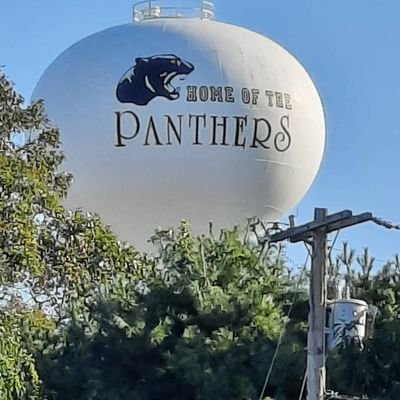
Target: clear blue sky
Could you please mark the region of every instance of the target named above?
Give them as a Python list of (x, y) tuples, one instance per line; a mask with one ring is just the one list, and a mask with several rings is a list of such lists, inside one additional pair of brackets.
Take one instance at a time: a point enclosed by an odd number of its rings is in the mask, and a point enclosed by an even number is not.
[[(399, 165), (400, 127), (399, 97), (400, 89), (400, 26), (399, 22), (400, 4), (399, 0), (330, 0), (278, 0), (215, 0), (218, 20), (241, 25), (266, 35), (285, 47), (300, 60), (310, 73), (317, 85), (324, 103), (327, 118), (328, 138), (327, 150), (321, 171), (315, 184), (294, 212), (298, 215), (297, 222), (302, 223), (312, 218), (314, 206), (327, 207), (331, 213), (349, 208), (355, 212), (372, 211), (377, 215), (400, 223), (400, 188)], [(105, 28), (130, 21), (132, 0), (71, 0), (65, 1), (43, 0), (1, 0), (2, 6), (0, 17), (0, 65), (5, 65), (6, 72), (21, 93), (28, 99), (41, 73), (60, 52), (83, 37)], [(357, 250), (367, 245), (378, 259), (386, 259), (400, 251), (400, 233), (368, 224), (342, 232), (338, 241), (348, 240)], [(303, 262), (303, 253), (299, 246), (289, 245), (289, 256), (299, 263)]]

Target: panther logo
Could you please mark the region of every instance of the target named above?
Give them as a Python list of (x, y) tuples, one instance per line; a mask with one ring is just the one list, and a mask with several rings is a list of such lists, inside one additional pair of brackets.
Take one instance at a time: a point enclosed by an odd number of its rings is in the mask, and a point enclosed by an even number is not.
[(117, 86), (116, 93), (117, 99), (122, 103), (132, 103), (138, 105), (147, 105), (150, 101), (156, 97), (163, 97), (172, 100), (176, 100), (180, 97), (179, 89), (175, 88), (171, 82), (176, 77), (181, 75), (183, 80), (185, 75), (189, 75), (195, 68), (192, 64), (172, 54), (170, 55), (158, 55), (147, 58), (136, 58), (136, 64), (125, 73), (120, 80)]

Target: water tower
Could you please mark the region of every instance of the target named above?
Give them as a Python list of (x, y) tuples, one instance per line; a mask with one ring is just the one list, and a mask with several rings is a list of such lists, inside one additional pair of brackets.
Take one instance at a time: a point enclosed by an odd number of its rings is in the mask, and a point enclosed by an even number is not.
[(120, 237), (142, 247), (156, 227), (176, 225), (182, 218), (191, 221), (196, 231), (206, 231), (210, 220), (217, 227), (229, 227), (246, 222), (246, 218), (257, 216), (269, 221), (276, 221), (297, 204), (312, 184), (320, 167), (325, 145), (325, 125), (321, 100), (311, 79), (300, 63), (287, 51), (268, 38), (244, 28), (215, 21), (213, 4), (207, 1), (160, 1), (143, 1), (135, 5), (132, 22), (96, 33), (71, 46), (50, 65), (41, 78), (34, 92), (33, 99), (44, 98), (50, 119), (61, 129), (61, 138), (67, 159), (65, 169), (74, 173), (75, 179), (66, 203), (67, 207), (80, 207), (99, 213)]

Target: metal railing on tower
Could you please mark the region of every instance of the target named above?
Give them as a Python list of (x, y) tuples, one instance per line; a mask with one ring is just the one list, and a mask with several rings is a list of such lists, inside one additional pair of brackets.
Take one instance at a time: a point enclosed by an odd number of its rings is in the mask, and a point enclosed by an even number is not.
[(145, 20), (163, 18), (191, 18), (210, 19), (214, 19), (215, 13), (215, 8), (212, 1), (200, 0), (144, 0), (133, 5), (133, 18), (134, 22), (139, 22)]

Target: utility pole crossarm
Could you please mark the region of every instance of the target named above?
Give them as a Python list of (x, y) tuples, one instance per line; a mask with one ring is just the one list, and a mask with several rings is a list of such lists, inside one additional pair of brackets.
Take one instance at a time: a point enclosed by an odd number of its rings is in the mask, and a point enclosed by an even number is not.
[(317, 230), (324, 227), (328, 224), (340, 221), (346, 218), (352, 217), (352, 212), (349, 210), (344, 210), (344, 211), (330, 215), (319, 221), (315, 221), (315, 220), (300, 226), (287, 229), (286, 231), (280, 232), (269, 237), (267, 240), (271, 242), (277, 242), (289, 239), (291, 242), (293, 236), (299, 236), (305, 234), (309, 235), (306, 237), (311, 237), (313, 231)]
[[(367, 212), (354, 216), (350, 216), (337, 221), (330, 223), (326, 221), (322, 228), (326, 234), (362, 223), (372, 221), (374, 217), (371, 212)], [(301, 241), (305, 241), (311, 237), (310, 233), (306, 232), (305, 234), (301, 235), (293, 235), (290, 239), (291, 242), (294, 243)]]
[[(306, 241), (311, 238), (314, 232), (321, 229), (327, 234), (338, 230), (369, 221), (373, 221), (382, 225), (386, 227), (389, 223), (379, 220), (372, 215), (372, 213), (368, 212), (353, 216), (352, 212), (348, 210), (344, 210), (344, 211), (330, 215), (320, 221), (315, 221), (296, 227), (290, 228), (285, 231), (273, 235), (267, 239), (271, 242), (277, 242), (285, 240), (288, 240), (293, 243), (301, 241)], [(391, 228), (396, 228), (396, 225), (390, 225)]]

